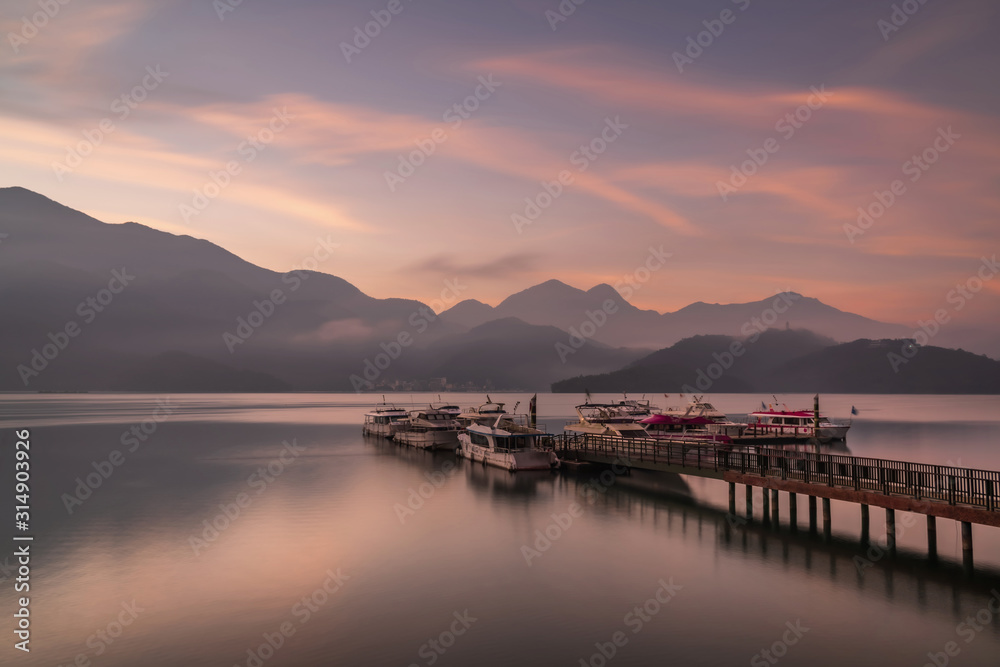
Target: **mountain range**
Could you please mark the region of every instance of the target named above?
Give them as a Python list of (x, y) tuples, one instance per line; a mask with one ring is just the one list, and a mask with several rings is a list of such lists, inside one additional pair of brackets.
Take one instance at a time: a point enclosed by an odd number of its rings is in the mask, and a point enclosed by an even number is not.
[(861, 339), (846, 343), (839, 343), (806, 330), (782, 330), (772, 329), (748, 338), (713, 335), (691, 337), (644, 357), (615, 372), (576, 377), (553, 383), (553, 392), (593, 392), (776, 393), (966, 393), (971, 394), (1000, 393), (1000, 361), (963, 351), (930, 346), (916, 346), (907, 340), (889, 339), (875, 340)]
[[(913, 331), (836, 309), (790, 291), (747, 304), (693, 304), (670, 314), (636, 308), (607, 284), (582, 291), (553, 279), (508, 297), (495, 307), (468, 299), (439, 314), (415, 299), (373, 299), (342, 278), (316, 271), (300, 270), (281, 273), (258, 267), (205, 240), (162, 232), (137, 223), (107, 224), (23, 188), (0, 188), (0, 306), (6, 321), (0, 329), (0, 390), (285, 391), (343, 391), (393, 388), (424, 389), (429, 378), (444, 378), (455, 388), (540, 389), (565, 378), (611, 373), (686, 338), (708, 334), (744, 337), (778, 327), (811, 330), (834, 341), (907, 337)], [(321, 238), (314, 249), (317, 257), (330, 249)]]

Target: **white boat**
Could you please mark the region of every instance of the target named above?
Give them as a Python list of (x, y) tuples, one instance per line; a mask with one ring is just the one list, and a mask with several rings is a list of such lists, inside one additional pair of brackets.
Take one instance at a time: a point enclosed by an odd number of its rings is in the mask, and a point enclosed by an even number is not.
[(508, 414), (505, 409), (505, 403), (499, 402), (493, 402), (487, 395), (487, 402), (477, 407), (470, 407), (458, 414), (456, 418), (464, 425), (479, 424), (487, 425), (496, 422), (498, 417), (506, 417)]
[(375, 409), (365, 414), (362, 432), (363, 434), (389, 438), (393, 437), (401, 422), (409, 417), (405, 409), (396, 408), (392, 403), (383, 402), (376, 405)]
[(702, 396), (694, 396), (690, 402), (685, 406), (671, 407), (664, 409), (661, 414), (667, 415), (672, 417), (691, 418), (703, 417), (713, 421), (726, 421), (727, 415), (713, 406), (710, 402), (704, 401)]
[(819, 422), (817, 428), (815, 412), (806, 410), (796, 411), (781, 411), (770, 409), (749, 413), (746, 434), (769, 433), (816, 438), (822, 442), (827, 442), (835, 440), (845, 440), (851, 423), (836, 423), (819, 414)]
[(565, 424), (564, 431), (571, 434), (579, 434), (601, 435), (625, 438), (643, 438), (648, 437), (645, 427), (637, 420), (638, 415), (631, 411), (623, 409), (620, 404), (602, 404), (586, 403), (574, 407), (580, 420)]
[(424, 449), (444, 449), (455, 450), (458, 445), (458, 435), (462, 428), (460, 424), (453, 416), (439, 409), (431, 408), (411, 411), (406, 419), (399, 421), (397, 428), (393, 436), (395, 442)]
[(545, 470), (558, 468), (561, 463), (553, 450), (542, 447), (540, 440), (547, 435), (544, 430), (522, 424), (511, 415), (497, 417), (493, 424), (471, 423), (459, 436), (459, 445), (458, 454), (473, 461), (513, 471), (526, 470)]

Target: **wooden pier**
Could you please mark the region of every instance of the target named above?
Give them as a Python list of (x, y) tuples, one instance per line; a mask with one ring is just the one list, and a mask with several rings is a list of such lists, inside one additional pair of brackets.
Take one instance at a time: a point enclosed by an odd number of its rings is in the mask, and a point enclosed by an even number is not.
[(946, 518), (961, 522), (963, 561), (969, 570), (973, 565), (972, 523), (1000, 527), (1000, 472), (844, 455), (820, 454), (758, 446), (747, 448), (719, 444), (647, 439), (630, 439), (591, 435), (565, 435), (558, 438), (556, 445), (561, 457), (605, 465), (683, 474), (723, 480), (729, 483), (729, 512), (736, 515), (736, 484), (746, 484), (746, 519), (753, 519), (753, 487), (763, 488), (764, 520), (777, 518), (780, 492), (788, 493), (791, 522), (796, 523), (797, 493), (809, 496), (808, 510), (810, 527), (815, 530), (817, 523), (817, 498), (821, 498), (824, 532), (830, 533), (830, 500), (838, 500), (860, 504), (863, 539), (867, 539), (870, 506), (880, 507), (886, 510), (886, 543), (891, 550), (895, 547), (895, 510), (924, 514), (927, 518), (928, 551), (932, 556), (937, 553), (936, 518)]

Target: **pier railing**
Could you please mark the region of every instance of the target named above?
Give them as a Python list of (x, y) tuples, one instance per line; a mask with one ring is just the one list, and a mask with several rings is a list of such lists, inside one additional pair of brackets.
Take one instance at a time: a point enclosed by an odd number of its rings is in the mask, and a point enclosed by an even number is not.
[(732, 472), (881, 493), (983, 508), (992, 511), (1000, 510), (1000, 472), (875, 458), (814, 453), (756, 446), (742, 448), (726, 445), (668, 440), (614, 438), (607, 436), (583, 434), (564, 438), (557, 446), (565, 451), (619, 460), (624, 465), (648, 463), (689, 469), (694, 474), (700, 471)]

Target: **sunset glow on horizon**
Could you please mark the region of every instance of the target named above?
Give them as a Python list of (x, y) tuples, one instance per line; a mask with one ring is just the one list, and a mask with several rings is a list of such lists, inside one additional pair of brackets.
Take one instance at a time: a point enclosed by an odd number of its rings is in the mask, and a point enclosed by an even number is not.
[[(894, 25), (892, 3), (817, 2), (776, 9), (756, 0), (669, 4), (584, 2), (567, 15), (556, 0), (518, 0), (493, 6), (441, 1), (380, 0), (350, 7), (317, 2), (263, 3), (98, 0), (60, 4), (50, 17), (33, 1), (16, 0), (2, 13), (4, 109), (0, 110), (1, 185), (22, 186), (109, 223), (135, 221), (164, 231), (207, 239), (256, 264), (283, 272), (301, 264), (321, 237), (333, 240), (339, 251), (317, 269), (343, 278), (373, 296), (434, 300), (450, 278), (469, 286), (462, 296), (495, 305), (508, 295), (553, 278), (585, 290), (632, 274), (654, 247), (672, 256), (629, 300), (639, 307), (670, 312), (693, 302), (748, 302), (788, 289), (873, 319), (910, 325), (928, 317), (1000, 250), (1000, 130), (994, 37), (990, 29), (1000, 8), (981, 0), (926, 4)], [(997, 326), (1000, 280), (987, 280), (955, 320), (964, 326)]]

